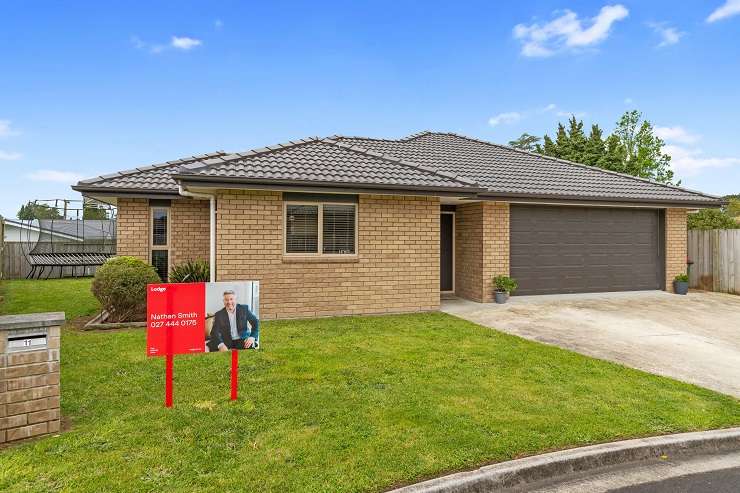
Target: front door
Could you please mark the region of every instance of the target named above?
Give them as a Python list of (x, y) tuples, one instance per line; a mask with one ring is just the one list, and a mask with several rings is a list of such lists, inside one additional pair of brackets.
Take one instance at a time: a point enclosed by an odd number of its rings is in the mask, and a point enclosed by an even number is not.
[(450, 292), (454, 291), (454, 213), (441, 213), (440, 218), (440, 292)]

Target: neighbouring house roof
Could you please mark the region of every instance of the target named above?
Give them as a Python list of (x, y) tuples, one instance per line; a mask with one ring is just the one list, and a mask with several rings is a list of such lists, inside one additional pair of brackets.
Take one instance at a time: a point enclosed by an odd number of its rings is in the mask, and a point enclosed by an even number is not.
[(105, 240), (114, 241), (116, 237), (116, 229), (115, 220), (93, 220), (89, 219), (81, 220), (57, 219), (52, 220), (50, 219), (32, 220), (34, 221), (7, 219), (3, 219), (7, 227), (12, 227), (22, 230), (29, 230), (37, 232), (44, 233), (58, 237), (76, 241), (91, 240)]
[(719, 197), (516, 149), (451, 133), (423, 132), (400, 139), (379, 139), (364, 137), (335, 136), (328, 138), (314, 137), (240, 153), (218, 152), (121, 172), (82, 181), (72, 188), (84, 192), (176, 194), (180, 183), (216, 186), (220, 184), (265, 186), (276, 185), (357, 189), (417, 190), (447, 192), (491, 198), (682, 204), (689, 207), (718, 206), (724, 202)]

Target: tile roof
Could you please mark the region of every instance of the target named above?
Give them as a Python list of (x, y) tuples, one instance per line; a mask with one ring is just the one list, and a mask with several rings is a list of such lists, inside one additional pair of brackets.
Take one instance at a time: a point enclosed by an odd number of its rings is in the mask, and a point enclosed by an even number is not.
[(439, 171), (400, 159), (328, 139), (311, 138), (247, 152), (216, 157), (200, 162), (193, 162), (181, 166), (175, 176), (185, 180), (197, 180), (224, 179), (255, 182), (285, 182), (366, 186), (377, 188), (450, 189), (478, 191), (484, 190), (471, 181), (454, 173)]
[(389, 154), (442, 171), (456, 173), (475, 181), (488, 189), (489, 194), (510, 197), (558, 198), (576, 200), (602, 200), (695, 202), (721, 204), (721, 198), (674, 186), (669, 186), (648, 180), (537, 154), (452, 133), (423, 132), (400, 139), (377, 139), (362, 137), (332, 136), (338, 141)]
[(221, 151), (116, 173), (79, 182), (74, 188), (84, 192), (101, 191), (177, 193), (178, 180), (193, 181), (259, 183), (282, 183), (294, 185), (317, 185), (398, 189), (449, 190), (499, 197), (541, 199), (676, 203), (700, 206), (721, 205), (721, 198), (686, 189), (545, 156), (452, 133), (424, 132), (399, 139), (379, 139), (364, 137), (335, 136), (325, 139), (314, 137), (245, 152), (231, 154)]
[(170, 175), (182, 165), (216, 157), (226, 155), (226, 151), (217, 151), (217, 152), (188, 157), (163, 163), (140, 167), (79, 181), (75, 189), (96, 189), (116, 191), (121, 190), (154, 191), (167, 192), (177, 192), (179, 186)]

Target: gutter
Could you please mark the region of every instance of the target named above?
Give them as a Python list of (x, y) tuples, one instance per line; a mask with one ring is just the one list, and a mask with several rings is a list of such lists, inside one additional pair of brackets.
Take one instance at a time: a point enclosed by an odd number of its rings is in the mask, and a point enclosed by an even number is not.
[(181, 185), (179, 185), (178, 190), (179, 195), (192, 198), (207, 199), (209, 200), (210, 207), (209, 214), (209, 270), (210, 282), (216, 282), (216, 199), (215, 194), (197, 193), (188, 191)]

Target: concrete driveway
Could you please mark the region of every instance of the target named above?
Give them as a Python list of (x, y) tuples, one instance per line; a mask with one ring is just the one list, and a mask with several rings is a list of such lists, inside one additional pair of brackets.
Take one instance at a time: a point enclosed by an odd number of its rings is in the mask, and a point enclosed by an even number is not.
[(642, 292), (512, 297), (506, 305), (484, 304), (459, 299), (443, 300), (441, 311), (490, 327), (529, 339), (555, 345), (594, 357), (612, 361), (653, 373), (689, 382), (740, 398), (740, 296), (695, 291), (684, 297), (659, 291)]

